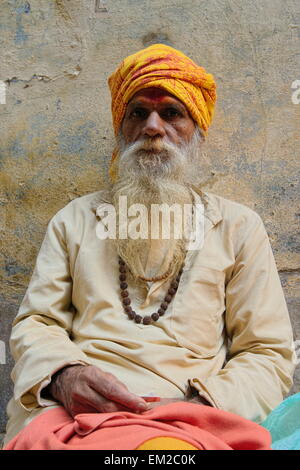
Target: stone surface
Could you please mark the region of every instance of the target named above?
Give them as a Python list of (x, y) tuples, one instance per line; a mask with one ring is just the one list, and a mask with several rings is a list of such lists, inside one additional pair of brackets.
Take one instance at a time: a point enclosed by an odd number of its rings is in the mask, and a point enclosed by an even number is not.
[[(0, 432), (4, 427), (5, 419), (4, 408), (11, 391), (9, 375), (12, 363), (8, 350), (8, 338), (12, 320), (27, 286), (48, 220), (62, 207), (73, 198), (101, 188), (107, 179), (107, 168), (113, 145), (113, 139), (107, 78), (124, 57), (152, 43), (163, 42), (180, 49), (214, 75), (218, 86), (218, 101), (215, 116), (203, 154), (203, 188), (247, 205), (260, 213), (268, 231), (287, 298), (296, 337), (300, 340), (299, 313), (299, 178), (297, 174), (299, 153), (299, 106), (292, 101), (292, 83), (299, 78), (298, 46), (299, 28), (299, 3), (295, 0), (251, 0), (247, 2), (240, 0), (184, 0), (138, 0), (106, 1), (107, 11), (95, 11), (95, 0), (7, 0), (0, 8), (0, 37), (1, 57), (0, 80), (6, 84), (6, 104), (0, 104), (0, 265), (1, 287), (0, 296), (1, 318), (0, 340), (6, 343), (6, 364), (0, 364)], [(300, 374), (298, 368), (294, 391), (300, 391)]]

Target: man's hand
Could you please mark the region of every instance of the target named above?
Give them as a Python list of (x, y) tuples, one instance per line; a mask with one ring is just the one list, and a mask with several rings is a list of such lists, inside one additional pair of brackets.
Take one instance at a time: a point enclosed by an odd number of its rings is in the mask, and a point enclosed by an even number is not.
[(114, 375), (104, 372), (96, 366), (75, 365), (64, 368), (55, 375), (48, 389), (53, 398), (60, 402), (72, 417), (80, 413), (113, 412), (121, 410), (123, 411), (140, 412), (146, 411), (148, 407), (147, 403), (141, 398), (128, 391), (127, 387), (117, 379)]

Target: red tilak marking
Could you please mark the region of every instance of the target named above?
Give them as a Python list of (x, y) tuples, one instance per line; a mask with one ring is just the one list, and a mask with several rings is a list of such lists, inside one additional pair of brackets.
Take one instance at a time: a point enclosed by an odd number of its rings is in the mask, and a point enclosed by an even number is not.
[(139, 96), (143, 96), (154, 101), (159, 102), (163, 101), (166, 97), (170, 97), (170, 92), (169, 94), (166, 90), (157, 88), (151, 88), (146, 88), (142, 90), (143, 91), (138, 93)]

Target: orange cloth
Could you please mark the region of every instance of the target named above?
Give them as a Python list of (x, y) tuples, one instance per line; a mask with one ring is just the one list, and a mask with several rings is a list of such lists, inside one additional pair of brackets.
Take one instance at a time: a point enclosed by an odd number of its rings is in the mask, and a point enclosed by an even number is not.
[(160, 437), (178, 439), (187, 443), (200, 450), (271, 450), (271, 437), (268, 431), (259, 425), (234, 414), (208, 406), (185, 402), (175, 403), (157, 407), (142, 414), (136, 414), (128, 412), (78, 414), (73, 420), (61, 406), (45, 412), (38, 416), (7, 445), (3, 450), (127, 450), (133, 450), (145, 448), (147, 441)]
[[(169, 46), (162, 44), (155, 44), (124, 59), (115, 72), (109, 77), (108, 81), (112, 97), (112, 115), (115, 135), (118, 134), (129, 100), (140, 90), (149, 87), (158, 87), (166, 90), (183, 102), (198, 125), (206, 133), (213, 117), (216, 98), (216, 87), (213, 75), (207, 73), (205, 69), (199, 66), (181, 52)], [(112, 179), (116, 177), (115, 160), (119, 152), (114, 150), (110, 172)]]

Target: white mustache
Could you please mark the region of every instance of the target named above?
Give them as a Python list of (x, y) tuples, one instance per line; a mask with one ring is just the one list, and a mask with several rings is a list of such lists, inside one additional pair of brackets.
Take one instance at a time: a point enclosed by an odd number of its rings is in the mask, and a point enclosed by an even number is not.
[(174, 151), (178, 150), (178, 146), (172, 143), (157, 138), (155, 139), (144, 139), (140, 140), (135, 143), (130, 147), (129, 148), (133, 151), (147, 150), (156, 152), (165, 151)]
[(147, 162), (151, 161), (149, 157), (153, 157), (153, 163), (159, 159), (166, 160), (174, 159), (178, 161), (182, 162), (183, 155), (178, 145), (168, 142), (167, 142), (162, 139), (143, 139), (128, 145), (121, 151), (121, 155), (120, 162), (125, 162), (129, 160), (133, 157), (144, 157), (149, 161)]

